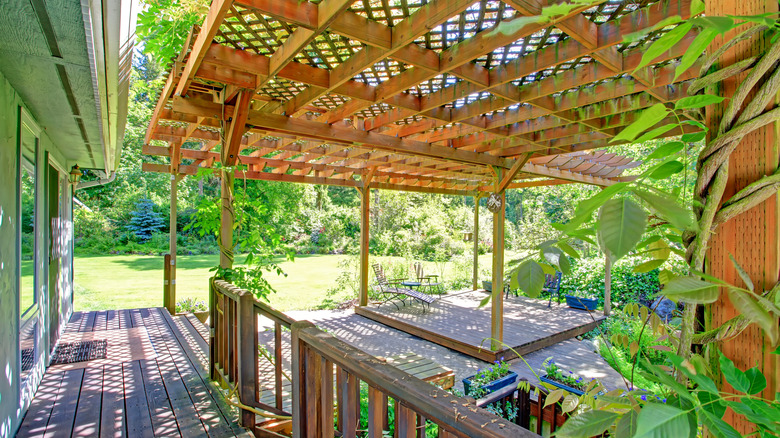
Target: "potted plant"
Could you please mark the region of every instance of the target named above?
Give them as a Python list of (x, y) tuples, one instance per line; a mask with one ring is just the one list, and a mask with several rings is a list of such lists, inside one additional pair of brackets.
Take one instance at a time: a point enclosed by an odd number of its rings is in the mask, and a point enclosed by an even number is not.
[(584, 381), (584, 379), (569, 371), (564, 370), (557, 365), (550, 357), (542, 363), (542, 369), (543, 375), (539, 378), (544, 382), (577, 395), (583, 395), (587, 387), (589, 382)]
[(574, 291), (574, 292), (565, 294), (565, 298), (568, 306), (574, 308), (588, 311), (592, 311), (596, 310), (598, 303), (598, 299), (594, 297), (590, 297), (579, 291)]
[(193, 313), (201, 322), (205, 323), (208, 318), (209, 314), (208, 308), (204, 300), (198, 300), (191, 297), (187, 297), (179, 300), (176, 304), (176, 314), (189, 313)]
[(476, 374), (463, 380), (465, 395), (476, 398), (480, 398), (508, 386), (516, 384), (519, 376), (514, 372), (509, 369), (509, 365), (502, 359), (494, 362), (494, 364), (487, 368), (479, 370)]

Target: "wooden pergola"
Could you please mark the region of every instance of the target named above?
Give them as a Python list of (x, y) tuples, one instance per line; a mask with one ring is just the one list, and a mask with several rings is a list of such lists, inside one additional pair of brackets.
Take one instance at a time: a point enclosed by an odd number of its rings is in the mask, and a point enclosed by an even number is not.
[[(506, 189), (577, 182), (605, 187), (623, 179), (622, 172), (641, 163), (601, 150), (645, 108), (658, 103), (670, 104), (684, 96), (698, 65), (675, 77), (676, 63), (696, 36), (695, 30), (671, 50), (658, 56), (647, 66), (637, 69), (647, 46), (675, 26), (662, 25), (669, 16), (691, 17), (691, 0), (599, 0), (566, 6), (556, 0), (467, 0), (324, 0), (319, 3), (295, 0), (213, 0), (204, 24), (192, 31), (182, 52), (174, 61), (147, 130), (145, 154), (170, 157), (169, 164), (143, 163), (144, 170), (172, 174), (173, 218), (177, 177), (220, 164), (223, 179), (223, 230), (232, 230), (232, 180), (237, 178), (356, 187), (362, 193), (360, 306), (368, 303), (368, 230), (369, 192), (371, 188), (476, 196), (495, 192), (503, 202)], [(503, 280), (504, 203), (494, 216), (493, 291), (501, 291)], [(492, 338), (502, 340), (502, 296), (496, 292), (492, 301)], [(230, 264), (231, 232), (222, 234), (223, 267)], [(670, 130), (665, 136), (680, 135), (680, 130)]]

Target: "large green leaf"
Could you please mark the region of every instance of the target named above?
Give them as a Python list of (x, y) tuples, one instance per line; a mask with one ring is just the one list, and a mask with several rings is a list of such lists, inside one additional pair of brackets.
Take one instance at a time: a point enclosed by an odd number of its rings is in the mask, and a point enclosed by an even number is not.
[(641, 133), (661, 121), (669, 114), (670, 110), (660, 103), (652, 106), (642, 111), (634, 122), (625, 128), (609, 142), (613, 143), (619, 141), (631, 142)]
[(517, 284), (522, 291), (534, 298), (538, 296), (544, 284), (545, 278), (544, 270), (542, 268), (537, 262), (530, 260), (525, 260), (517, 269)]
[(758, 302), (754, 295), (735, 288), (728, 288), (728, 294), (729, 298), (736, 309), (749, 320), (756, 323), (769, 337), (773, 346), (778, 341), (778, 319), (774, 315), (770, 314), (764, 306)]
[(645, 202), (646, 202), (649, 208), (676, 228), (682, 230), (697, 230), (698, 226), (690, 209), (680, 204), (675, 197), (665, 194), (661, 195), (656, 193), (641, 189), (636, 189), (632, 191)]
[(688, 96), (681, 99), (677, 101), (675, 105), (675, 109), (690, 109), (701, 108), (709, 105), (716, 104), (722, 102), (725, 98), (720, 96), (712, 95), (708, 95), (700, 95)]
[(690, 427), (686, 412), (678, 408), (666, 404), (656, 403), (649, 403), (644, 405), (639, 414), (637, 420), (637, 430), (635, 438), (657, 438), (684, 437), (690, 435)]
[(738, 369), (731, 360), (721, 353), (720, 352), (719, 362), (721, 371), (729, 384), (738, 391), (746, 393), (750, 388), (750, 382), (744, 372)]
[(634, 267), (633, 270), (634, 273), (646, 273), (658, 268), (665, 263), (665, 260), (659, 259), (653, 259), (655, 260), (650, 260)]
[(680, 172), (684, 169), (684, 165), (680, 162), (676, 160), (672, 160), (666, 162), (661, 165), (650, 174), (649, 177), (656, 180), (660, 180), (665, 179)]
[(747, 393), (753, 395), (757, 394), (763, 391), (767, 386), (767, 381), (765, 377), (762, 373), (756, 366), (745, 371), (745, 376), (747, 377), (749, 384), (749, 388)]
[(646, 158), (646, 160), (661, 158), (665, 158), (677, 153), (682, 150), (685, 146), (683, 142), (679, 141), (672, 141), (674, 142), (669, 142), (662, 145), (657, 148), (650, 154)]
[(719, 289), (717, 285), (688, 276), (684, 276), (675, 278), (666, 283), (664, 288), (661, 293), (671, 299), (676, 300), (681, 300), (685, 302), (692, 303), (705, 304), (715, 302), (719, 295)]
[(740, 438), (743, 436), (731, 426), (719, 417), (707, 410), (701, 410), (699, 417), (700, 419), (710, 433), (716, 437), (721, 438)]
[(651, 45), (644, 53), (639, 65), (635, 68), (634, 72), (647, 65), (665, 52), (669, 50), (683, 38), (691, 29), (693, 25), (689, 22), (684, 22), (665, 34)]
[(754, 285), (749, 275), (738, 263), (732, 254), (729, 254), (729, 257), (736, 269), (741, 278), (747, 287), (750, 291), (754, 291)]
[(632, 437), (635, 435), (637, 428), (637, 424), (638, 412), (633, 409), (631, 409), (621, 417), (617, 424), (615, 432), (615, 437)]
[(725, 414), (727, 406), (724, 404), (720, 395), (716, 394), (706, 391), (697, 391), (696, 394), (701, 404), (703, 410), (705, 410), (710, 413), (719, 417), (721, 417)]
[(583, 224), (589, 220), (594, 212), (606, 202), (614, 196), (628, 188), (628, 183), (622, 182), (605, 188), (590, 198), (584, 200), (579, 203), (576, 208), (574, 217), (566, 224), (562, 228), (564, 232), (572, 233)]
[(608, 201), (602, 206), (599, 212), (599, 226), (597, 235), (600, 244), (605, 253), (614, 261), (623, 257), (637, 245), (646, 229), (647, 223), (647, 213), (641, 208), (628, 198), (616, 198)]
[(697, 36), (683, 55), (675, 71), (675, 80), (683, 73), (691, 67), (699, 57), (704, 53), (706, 48), (714, 39), (718, 34), (717, 30), (710, 28), (705, 28)]
[(576, 416), (569, 418), (559, 430), (554, 435), (558, 437), (575, 438), (589, 438), (601, 434), (615, 422), (621, 416), (617, 413), (597, 410), (590, 410)]
[(663, 134), (675, 128), (679, 127), (678, 123), (673, 123), (664, 125), (647, 132), (640, 137), (634, 140), (635, 143), (641, 143), (658, 138)]
[(572, 247), (567, 243), (563, 241), (558, 241), (557, 246), (567, 254), (575, 259), (579, 259), (579, 253)]

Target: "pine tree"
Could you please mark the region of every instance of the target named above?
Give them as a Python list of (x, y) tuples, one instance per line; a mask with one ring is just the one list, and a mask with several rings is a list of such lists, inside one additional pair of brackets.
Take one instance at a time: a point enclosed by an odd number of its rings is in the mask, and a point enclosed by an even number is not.
[(155, 204), (149, 199), (141, 199), (135, 203), (135, 208), (131, 213), (130, 224), (126, 227), (135, 234), (137, 238), (144, 242), (150, 239), (154, 233), (160, 230), (164, 224), (161, 216), (158, 212), (154, 211)]

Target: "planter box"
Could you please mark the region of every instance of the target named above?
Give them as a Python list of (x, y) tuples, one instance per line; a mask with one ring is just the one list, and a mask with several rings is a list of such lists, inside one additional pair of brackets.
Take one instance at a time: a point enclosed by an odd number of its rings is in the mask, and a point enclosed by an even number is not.
[[(498, 380), (493, 381), (488, 384), (481, 387), (486, 390), (486, 395), (490, 394), (503, 388), (512, 385), (516, 385), (517, 381), (519, 377), (517, 373), (510, 371), (509, 374)], [(468, 377), (463, 380), (465, 394), (468, 395), (472, 387), (471, 380), (475, 377), (473, 376)]]
[(549, 384), (577, 395), (583, 395), (584, 393), (583, 391), (573, 388), (553, 380), (548, 378), (547, 379), (547, 375), (539, 377), (542, 381)]
[(483, 289), (489, 292), (492, 292), (492, 281), (482, 281)]
[(589, 298), (577, 297), (569, 295), (565, 295), (566, 301), (569, 307), (575, 308), (583, 310), (592, 311), (596, 310), (598, 302), (597, 298)]

